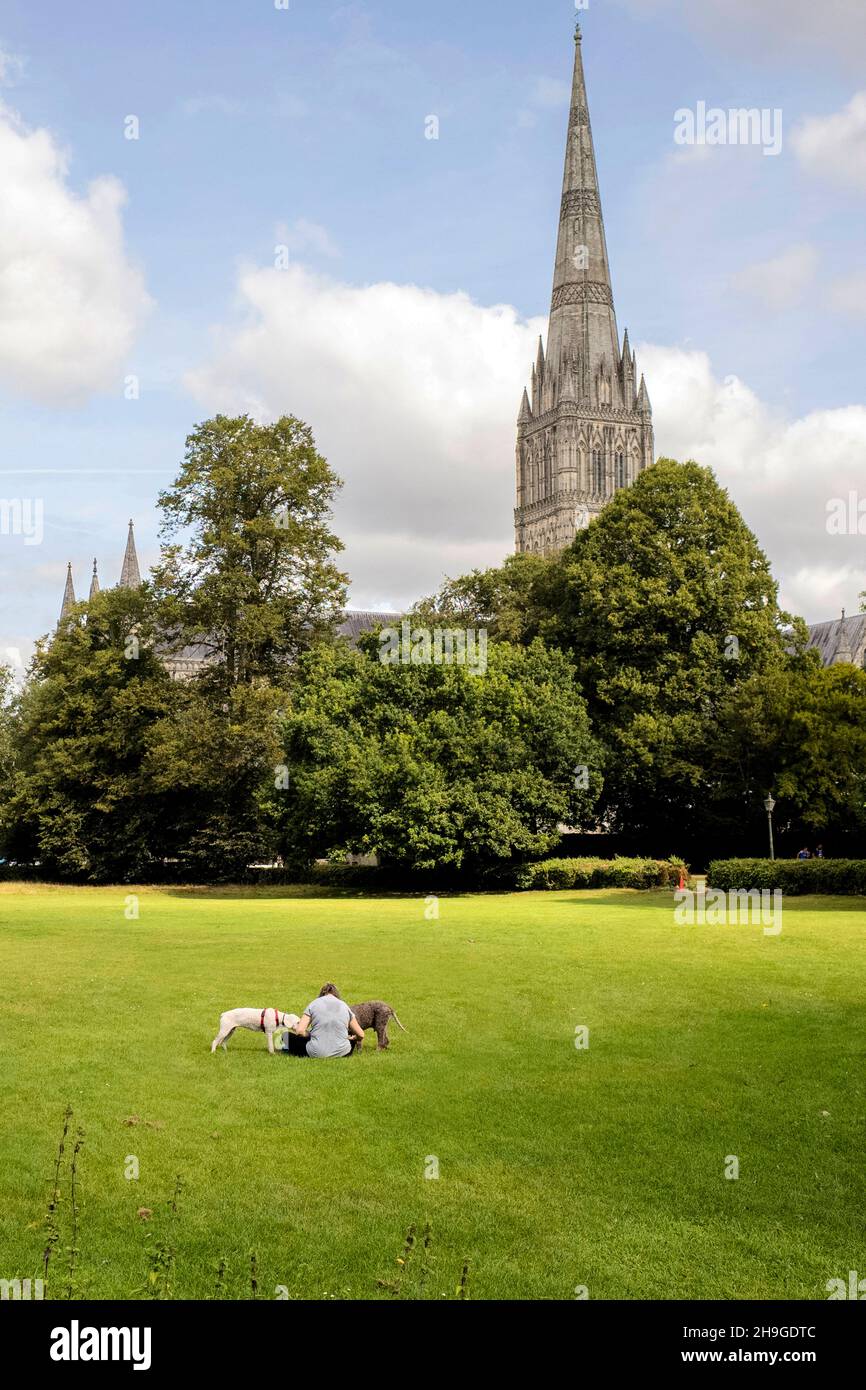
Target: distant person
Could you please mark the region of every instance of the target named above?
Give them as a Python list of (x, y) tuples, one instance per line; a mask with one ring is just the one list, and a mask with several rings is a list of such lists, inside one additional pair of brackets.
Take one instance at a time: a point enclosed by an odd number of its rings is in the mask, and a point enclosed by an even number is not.
[(290, 1055), (314, 1058), (347, 1057), (351, 1055), (358, 1042), (363, 1042), (364, 1034), (350, 1008), (341, 998), (335, 984), (329, 982), (323, 986), (318, 997), (309, 1004), (292, 1032), (286, 1033), (284, 1048)]
[(812, 858), (812, 854), (808, 848), (803, 848), (797, 855), (798, 860), (809, 860)]
[(816, 848), (814, 857), (823, 860), (825, 856), (824, 849), (822, 845), (817, 845)]

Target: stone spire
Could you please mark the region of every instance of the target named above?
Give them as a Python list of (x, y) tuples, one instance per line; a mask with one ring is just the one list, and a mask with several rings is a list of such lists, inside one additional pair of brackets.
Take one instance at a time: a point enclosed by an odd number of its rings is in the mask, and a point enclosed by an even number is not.
[(629, 485), (655, 458), (650, 400), (626, 331), (621, 346), (618, 334), (583, 59), (580, 25), (576, 26), (574, 66), (547, 348), (541, 342), (532, 375), (531, 405), (524, 399), (518, 420), (516, 550), (549, 553), (567, 545), (592, 516), (597, 515), (618, 488)]
[(138, 588), (141, 584), (141, 579), (135, 543), (133, 521), (130, 520), (129, 525), (128, 536), (119, 585), (122, 588)]
[(580, 364), (580, 395), (590, 393), (600, 363), (605, 360), (611, 366), (619, 361), (619, 346), (594, 147), (583, 62), (579, 24), (575, 36), (575, 58), (550, 318), (547, 357), (554, 362), (575, 361)]
[(89, 598), (91, 601), (100, 590), (100, 587), (97, 570), (97, 562), (94, 558), (93, 569), (89, 594)]
[(832, 660), (832, 664), (852, 664), (854, 659), (849, 636), (845, 610), (843, 609), (837, 632), (836, 648)]
[(72, 566), (70, 561), (67, 570), (67, 575), (60, 617), (60, 623), (69, 616), (76, 602), (72, 572)]

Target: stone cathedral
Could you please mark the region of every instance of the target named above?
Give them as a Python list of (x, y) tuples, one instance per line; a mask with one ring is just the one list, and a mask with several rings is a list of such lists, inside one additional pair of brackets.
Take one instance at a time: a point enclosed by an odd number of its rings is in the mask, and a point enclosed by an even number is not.
[(517, 462), (516, 550), (546, 554), (562, 548), (601, 510), (616, 490), (629, 485), (655, 459), (651, 405), (643, 376), (639, 377), (627, 330), (620, 350), (583, 65), (580, 25), (575, 32), (575, 61), (553, 289), (546, 354), (541, 340), (531, 380), (531, 395), (525, 391), (518, 419)]

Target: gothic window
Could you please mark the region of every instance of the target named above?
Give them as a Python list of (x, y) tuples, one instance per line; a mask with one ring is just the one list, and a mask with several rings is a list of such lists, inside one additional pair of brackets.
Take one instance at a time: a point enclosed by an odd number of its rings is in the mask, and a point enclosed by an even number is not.
[(617, 488), (624, 488), (627, 484), (627, 474), (625, 456), (624, 452), (621, 450), (616, 453), (616, 484)]
[(592, 491), (597, 494), (601, 494), (604, 490), (604, 465), (603, 454), (600, 449), (593, 449), (592, 454)]

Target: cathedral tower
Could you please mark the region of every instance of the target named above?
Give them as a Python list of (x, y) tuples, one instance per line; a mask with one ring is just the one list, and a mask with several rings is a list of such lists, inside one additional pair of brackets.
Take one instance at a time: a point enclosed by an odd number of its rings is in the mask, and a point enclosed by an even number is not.
[(531, 397), (525, 390), (518, 419), (516, 537), (517, 552), (551, 553), (566, 546), (619, 488), (627, 486), (655, 459), (650, 399), (626, 333), (620, 349), (614, 306), (582, 58), (580, 25), (575, 33), (575, 61), (560, 219), (546, 355), (541, 339), (531, 381)]

